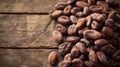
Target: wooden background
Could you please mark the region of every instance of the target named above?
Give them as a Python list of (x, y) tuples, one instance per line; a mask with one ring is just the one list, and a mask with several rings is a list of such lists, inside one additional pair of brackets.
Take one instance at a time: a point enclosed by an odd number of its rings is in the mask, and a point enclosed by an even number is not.
[(57, 45), (55, 41), (53, 39), (51, 35), (53, 30), (54, 22), (51, 23), (45, 32), (44, 29), (47, 24), (48, 24), (49, 20), (48, 12), (53, 9), (53, 7), (56, 3), (60, 2), (64, 2), (67, 0), (0, 0), (0, 67), (53, 67), (48, 63), (47, 58), (47, 57), (50, 52), (54, 50), (57, 50)]

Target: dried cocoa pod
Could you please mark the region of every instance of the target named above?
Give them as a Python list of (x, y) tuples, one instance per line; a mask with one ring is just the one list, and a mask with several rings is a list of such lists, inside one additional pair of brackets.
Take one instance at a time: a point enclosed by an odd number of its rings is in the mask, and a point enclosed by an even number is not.
[(84, 27), (86, 28), (80, 29), (79, 28), (78, 33), (81, 38), (83, 36), (83, 32), (86, 30), (88, 30), (88, 27)]
[(100, 22), (103, 21), (105, 21), (106, 17), (106, 15), (104, 14), (94, 13), (92, 14), (91, 15), (92, 19)]
[(67, 31), (66, 27), (61, 24), (56, 24), (55, 27), (55, 29), (62, 33), (62, 34), (66, 34), (67, 32)]
[(107, 55), (111, 55), (117, 50), (110, 44), (108, 45), (104, 45), (106, 46), (101, 47), (101, 51)]
[(76, 24), (78, 20), (76, 16), (72, 15), (70, 17), (71, 23)]
[(55, 51), (53, 51), (49, 54), (48, 59), (48, 60), (50, 64), (55, 64), (57, 62), (58, 58), (58, 53)]
[(102, 52), (99, 51), (96, 53), (98, 58), (101, 63), (105, 64), (109, 63), (108, 62), (106, 55)]
[(113, 57), (114, 59), (119, 61), (120, 59), (120, 49), (116, 51), (113, 55)]
[(66, 6), (67, 4), (62, 3), (58, 3), (55, 5), (55, 9), (58, 10), (63, 10)]
[(109, 43), (106, 39), (97, 39), (99, 40), (95, 40), (94, 44), (99, 47), (101, 47)]
[(83, 12), (83, 13), (85, 16), (89, 14), (90, 12), (89, 8), (88, 7), (84, 7)]
[(113, 36), (114, 34), (113, 29), (109, 27), (103, 27), (102, 32), (107, 36)]
[(82, 60), (78, 58), (76, 58), (72, 60), (72, 66), (75, 67), (84, 67), (84, 64)]
[(58, 67), (70, 67), (70, 66), (72, 62), (70, 61), (60, 61), (58, 65)]
[(75, 58), (79, 57), (80, 53), (79, 49), (75, 46), (73, 46), (70, 53), (71, 53), (71, 58)]
[(103, 7), (101, 6), (93, 5), (89, 7), (89, 8), (91, 12), (95, 12), (99, 13), (102, 12)]
[(78, 12), (82, 10), (82, 9), (77, 7), (73, 7), (71, 10), (71, 13), (74, 15)]
[(58, 17), (57, 21), (58, 19), (58, 23), (65, 25), (69, 24), (70, 22), (70, 18), (67, 16), (62, 16)]
[(91, 26), (92, 29), (97, 30), (100, 26), (100, 24), (96, 21), (92, 21)]
[(79, 18), (77, 24), (76, 25), (77, 29), (81, 29), (85, 27), (86, 23), (86, 19), (84, 18)]
[(82, 8), (89, 6), (88, 5), (86, 2), (82, 1), (77, 1), (76, 4), (77, 7)]
[(90, 45), (90, 41), (86, 39), (82, 38), (81, 40), (80, 38), (80, 42), (84, 43), (88, 48)]
[(63, 11), (61, 10), (55, 10), (51, 12), (49, 13), (51, 14), (49, 14), (51, 18), (57, 18), (62, 15)]
[(73, 24), (69, 26), (68, 29), (68, 35), (76, 35), (77, 33), (77, 28), (75, 24)]
[(72, 44), (68, 42), (64, 42), (66, 43), (63, 43), (59, 45), (59, 50), (58, 48), (59, 53), (63, 56), (69, 52), (70, 52), (71, 48), (72, 48)]
[(80, 42), (78, 42), (77, 41), (76, 46), (80, 51), (82, 54), (86, 54), (87, 53), (87, 49), (84, 43)]
[(95, 0), (87, 0), (89, 6), (92, 5), (96, 4), (95, 3)]
[(93, 52), (92, 49), (89, 53), (89, 61), (94, 65), (96, 65), (98, 62), (98, 58), (94, 50)]
[(71, 5), (68, 5), (64, 8), (63, 13), (68, 15), (69, 14), (70, 14), (72, 7)]
[(109, 7), (108, 3), (107, 3), (104, 1), (97, 1), (96, 5), (98, 5), (104, 7)]
[(93, 67), (93, 65), (90, 61), (86, 60), (88, 61), (84, 61), (85, 67)]
[(75, 43), (79, 41), (80, 39), (80, 37), (76, 36), (68, 36), (66, 39), (67, 42)]
[(70, 56), (72, 55), (69, 53), (65, 55), (64, 60), (67, 61), (72, 61), (72, 58)]
[(102, 36), (102, 33), (99, 32), (94, 30), (85, 30), (83, 33), (84, 38), (89, 39), (93, 39), (94, 40), (102, 38), (103, 34)]
[(63, 37), (61, 33), (59, 31), (55, 30), (54, 32), (53, 30), (53, 37), (56, 42), (60, 44), (61, 42), (62, 44), (63, 38)]

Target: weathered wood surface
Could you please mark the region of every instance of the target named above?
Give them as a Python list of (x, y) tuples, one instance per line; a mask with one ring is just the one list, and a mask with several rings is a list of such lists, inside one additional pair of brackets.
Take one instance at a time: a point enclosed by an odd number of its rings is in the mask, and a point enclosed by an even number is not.
[(44, 29), (47, 24), (48, 24), (49, 20), (49, 16), (47, 15), (8, 15), (4, 14), (6, 15), (0, 15), (0, 47), (42, 47), (40, 46), (54, 47), (56, 46), (56, 42), (54, 40), (52, 36), (53, 26), (54, 28), (54, 22), (52, 22), (46, 30), (45, 32)]
[(49, 12), (52, 8), (53, 10), (53, 6), (57, 3), (60, 2), (64, 2), (67, 0), (0, 0), (0, 13), (5, 12), (9, 12), (9, 13), (13, 12), (22, 13), (20, 12), (34, 13)]
[(26, 49), (28, 50), (20, 49), (21, 50), (17, 49), (0, 49), (0, 67), (52, 67), (54, 66), (50, 65), (47, 59), (48, 54), (52, 51), (54, 50), (42, 49)]

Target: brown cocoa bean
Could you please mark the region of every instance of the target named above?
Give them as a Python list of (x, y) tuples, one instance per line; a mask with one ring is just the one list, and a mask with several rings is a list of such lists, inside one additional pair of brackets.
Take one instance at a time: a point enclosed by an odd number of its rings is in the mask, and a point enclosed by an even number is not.
[(95, 13), (91, 14), (92, 19), (93, 19), (100, 22), (103, 21), (105, 21), (106, 17), (106, 15), (104, 14)]
[(62, 44), (63, 38), (63, 37), (61, 33), (59, 31), (55, 30), (54, 32), (53, 30), (53, 37), (56, 42), (60, 44), (61, 42)]
[(49, 13), (51, 14), (49, 14), (51, 18), (57, 18), (62, 15), (63, 11), (61, 10), (55, 10), (51, 12)]
[(93, 67), (93, 64), (89, 61), (84, 61), (85, 66), (88, 67)]
[(70, 66), (72, 62), (68, 61), (60, 61), (58, 65), (58, 67), (70, 67)]
[(88, 5), (86, 2), (82, 1), (77, 1), (76, 4), (77, 7), (82, 8), (89, 6)]
[(67, 3), (67, 4), (71, 4), (71, 5), (75, 3), (77, 1), (75, 0), (68, 0)]
[(84, 38), (89, 39), (94, 39), (94, 40), (102, 38), (103, 34), (102, 36), (102, 33), (99, 32), (94, 30), (85, 30), (83, 33)]
[(77, 14), (75, 13), (78, 12), (82, 10), (82, 9), (77, 7), (73, 7), (71, 10), (71, 12), (73, 15)]
[(116, 51), (113, 55), (113, 57), (114, 59), (119, 61), (120, 59), (120, 49)]
[(107, 36), (113, 36), (114, 34), (113, 29), (109, 27), (103, 27), (102, 32)]
[(95, 30), (99, 29), (100, 25), (97, 21), (92, 21), (91, 26), (91, 28)]
[(104, 64), (108, 63), (108, 61), (106, 55), (102, 52), (99, 51), (96, 53), (98, 58), (100, 62)]
[(70, 23), (70, 18), (67, 16), (62, 16), (58, 17), (58, 23), (65, 25), (66, 25)]
[(58, 58), (58, 53), (55, 51), (53, 51), (49, 54), (48, 59), (48, 60), (50, 64), (55, 64), (57, 62)]
[(97, 1), (96, 5), (98, 5), (104, 7), (109, 7), (108, 3), (107, 3), (104, 1)]
[(64, 8), (63, 13), (66, 14), (70, 14), (72, 7), (71, 5), (68, 5)]
[(116, 19), (117, 18), (116, 13), (116, 11), (111, 11), (108, 16), (108, 19)]
[(69, 53), (65, 55), (64, 60), (67, 61), (72, 61), (72, 58), (70, 56), (72, 55)]
[(80, 12), (76, 12), (75, 15), (77, 17), (83, 17), (84, 15), (82, 11), (78, 11)]
[(90, 46), (90, 41), (89, 41), (86, 39), (83, 38), (79, 41), (83, 43), (88, 47)]
[(83, 32), (86, 30), (88, 30), (88, 27), (84, 27), (86, 28), (80, 29), (79, 28), (78, 33), (81, 38), (83, 36)]
[(63, 56), (68, 53), (69, 53), (72, 47), (72, 44), (68, 42), (66, 42), (59, 45), (59, 50), (58, 50), (61, 55)]
[(76, 16), (72, 15), (70, 17), (71, 23), (76, 24), (78, 20)]
[(88, 7), (84, 7), (83, 12), (83, 13), (85, 16), (89, 14), (90, 12), (89, 8)]
[(86, 19), (84, 18), (79, 18), (76, 25), (77, 28), (80, 29), (84, 28), (86, 24)]
[(70, 53), (71, 53), (71, 58), (75, 58), (79, 57), (80, 53), (79, 49), (75, 46), (73, 46)]
[(116, 50), (111, 44), (110, 45), (106, 45), (102, 47), (101, 46), (101, 51), (107, 55), (112, 55)]
[(61, 24), (56, 24), (55, 27), (55, 29), (62, 33), (62, 34), (66, 34), (67, 32), (67, 31), (66, 27)]
[(68, 36), (66, 39), (67, 42), (75, 43), (79, 41), (80, 39), (80, 37), (76, 36)]
[(87, 16), (86, 18), (87, 22), (86, 25), (87, 27), (91, 27), (92, 19), (92, 17), (91, 16)]
[(105, 26), (112, 27), (115, 25), (113, 23), (115, 22), (111, 19), (106, 19), (105, 22)]
[(72, 60), (73, 65), (72, 63), (73, 67), (84, 67), (84, 64), (82, 60), (78, 58), (76, 58)]
[(76, 46), (80, 51), (82, 54), (86, 54), (87, 53), (87, 49), (84, 43), (80, 42), (78, 42), (77, 41)]
[(109, 43), (106, 39), (97, 39), (99, 40), (95, 40), (94, 44), (99, 47), (101, 47)]
[(96, 4), (95, 3), (95, 0), (87, 0), (89, 6), (92, 5)]
[(80, 54), (79, 59), (84, 60), (85, 59), (85, 55), (81, 55)]
[(73, 24), (69, 26), (68, 29), (68, 35), (76, 35), (77, 33), (77, 28), (75, 24)]
[(93, 5), (89, 7), (89, 8), (91, 12), (95, 12), (99, 13), (102, 12), (103, 7), (101, 6)]
[(93, 52), (92, 49), (89, 53), (89, 61), (94, 65), (96, 65), (98, 62), (98, 58), (94, 50)]
[(58, 10), (63, 10), (66, 6), (68, 4), (62, 3), (58, 3), (55, 5), (55, 9)]

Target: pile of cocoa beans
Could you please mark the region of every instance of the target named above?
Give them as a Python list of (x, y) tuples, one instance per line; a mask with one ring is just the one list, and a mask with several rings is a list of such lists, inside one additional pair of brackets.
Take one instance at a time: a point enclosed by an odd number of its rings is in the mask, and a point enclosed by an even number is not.
[[(54, 20), (56, 24), (55, 25), (55, 29), (53, 32), (53, 37), (58, 44), (58, 51), (53, 51), (49, 54), (48, 59), (49, 63), (55, 65), (53, 64), (57, 64), (57, 67), (120, 67), (120, 15), (118, 11), (115, 9), (119, 9), (119, 3), (115, 0), (69, 0), (65, 3), (59, 3), (55, 5), (54, 10), (50, 12), (50, 18)], [(63, 58), (60, 60), (57, 58), (59, 57)]]

